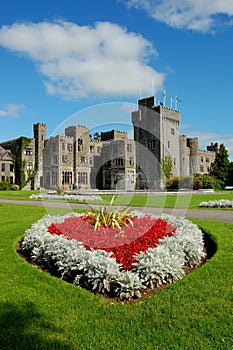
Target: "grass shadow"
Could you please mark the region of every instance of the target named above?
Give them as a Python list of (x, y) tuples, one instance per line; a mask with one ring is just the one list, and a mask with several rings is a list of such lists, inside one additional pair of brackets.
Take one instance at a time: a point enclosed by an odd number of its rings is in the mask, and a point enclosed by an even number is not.
[(52, 322), (46, 322), (36, 308), (34, 303), (29, 302), (19, 305), (15, 303), (5, 302), (1, 302), (0, 305), (0, 349), (5, 350), (44, 349), (71, 349), (62, 341), (57, 339), (53, 334), (62, 333), (64, 332), (57, 329)]

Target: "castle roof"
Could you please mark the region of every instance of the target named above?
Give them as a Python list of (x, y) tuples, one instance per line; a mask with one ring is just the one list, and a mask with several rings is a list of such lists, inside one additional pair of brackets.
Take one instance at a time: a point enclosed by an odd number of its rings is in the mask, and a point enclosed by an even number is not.
[(4, 149), (1, 145), (0, 148), (0, 159), (3, 159), (7, 152), (8, 154), (9, 152), (9, 150)]

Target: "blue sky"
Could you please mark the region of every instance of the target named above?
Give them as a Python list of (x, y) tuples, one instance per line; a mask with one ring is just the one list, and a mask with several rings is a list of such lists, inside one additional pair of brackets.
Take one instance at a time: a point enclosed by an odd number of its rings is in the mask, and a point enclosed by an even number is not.
[(99, 126), (103, 127), (124, 126), (130, 128), (130, 111), (135, 109), (138, 98), (155, 94), (158, 101), (163, 99), (164, 89), (167, 96), (166, 105), (170, 107), (170, 99), (178, 96), (182, 102), (178, 104), (182, 119), (181, 133), (191, 137), (195, 136), (199, 138), (199, 148), (203, 149), (211, 142), (224, 143), (233, 161), (233, 49), (233, 0), (176, 0), (103, 0), (99, 1), (67, 0), (42, 0), (33, 2), (29, 0), (8, 0), (0, 4), (0, 142), (21, 136), (32, 137), (32, 123), (42, 122), (47, 124), (47, 136), (54, 134), (63, 126), (71, 123), (86, 124), (93, 129)]

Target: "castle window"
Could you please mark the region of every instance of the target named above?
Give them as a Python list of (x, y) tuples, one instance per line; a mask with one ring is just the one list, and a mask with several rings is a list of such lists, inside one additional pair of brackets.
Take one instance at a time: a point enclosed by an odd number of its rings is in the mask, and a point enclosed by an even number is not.
[(134, 157), (130, 157), (129, 162), (130, 165), (134, 165)]
[(128, 179), (128, 180), (130, 183), (134, 183), (134, 172), (132, 171), (128, 171), (127, 175)]
[(57, 162), (57, 155), (53, 155), (53, 164), (57, 164), (58, 160)]
[(204, 160), (202, 156), (201, 158), (201, 162), (205, 161)]
[(66, 155), (62, 155), (62, 163), (67, 163), (68, 159), (68, 156)]
[(5, 180), (5, 176), (2, 176), (2, 182), (6, 181)]
[(62, 145), (62, 149), (64, 152), (65, 148), (65, 143), (63, 141)]
[(52, 173), (52, 185), (56, 185), (58, 182), (57, 177), (57, 173), (53, 172)]
[(90, 146), (90, 153), (94, 153), (95, 151), (95, 146)]
[(14, 171), (14, 167), (13, 164), (10, 164), (10, 172), (13, 172)]
[(78, 139), (78, 151), (83, 151), (83, 140), (82, 139)]
[(150, 140), (152, 141), (148, 141), (148, 148), (151, 149), (155, 149), (156, 148), (158, 143), (157, 144), (156, 140)]
[(170, 148), (170, 141), (168, 139), (168, 148)]
[(68, 143), (67, 145), (67, 149), (68, 151), (72, 151), (72, 144)]
[(27, 162), (26, 167), (27, 170), (33, 170), (33, 163), (29, 162)]
[(97, 147), (97, 153), (101, 153), (101, 147)]
[(173, 163), (175, 166), (176, 164), (176, 158), (174, 158)]
[(62, 175), (62, 184), (71, 184), (72, 182), (72, 172), (66, 171), (64, 172), (63, 170)]
[(80, 163), (85, 164), (83, 163), (87, 163), (87, 157), (80, 157)]
[(2, 163), (1, 170), (3, 172), (5, 172), (5, 163)]
[(116, 166), (124, 166), (124, 159), (122, 158), (116, 158)]
[(78, 150), (79, 152), (83, 151), (83, 146), (82, 145), (78, 145)]
[(175, 129), (173, 128), (171, 128), (171, 135), (175, 135)]
[(92, 165), (93, 163), (93, 158), (91, 156), (89, 159), (89, 164)]
[(78, 183), (81, 184), (86, 184), (88, 183), (87, 178), (87, 172), (78, 172)]
[(132, 152), (132, 144), (127, 144), (127, 152)]
[(33, 151), (32, 148), (27, 148), (24, 150), (24, 154), (27, 155), (33, 155)]
[(202, 164), (200, 167), (200, 172), (203, 172), (204, 170), (204, 168)]
[(209, 158), (206, 158), (206, 162), (209, 162)]

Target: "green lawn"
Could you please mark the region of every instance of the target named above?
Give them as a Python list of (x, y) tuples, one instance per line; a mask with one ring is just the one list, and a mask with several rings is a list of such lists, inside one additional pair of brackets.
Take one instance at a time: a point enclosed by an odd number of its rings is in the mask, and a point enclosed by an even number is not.
[[(123, 195), (119, 194), (114, 201), (114, 205), (135, 206), (143, 206), (169, 208), (180, 208), (197, 209), (200, 202), (204, 201), (224, 199), (233, 200), (233, 191), (227, 191), (229, 192), (211, 193), (201, 194), (197, 193), (189, 194), (170, 194), (144, 195), (139, 195), (134, 193), (127, 195)], [(40, 193), (40, 191), (0, 191), (0, 199), (25, 200), (29, 200), (30, 195), (33, 193)], [(112, 195), (102, 195), (103, 202), (89, 202), (90, 205), (95, 204), (108, 205), (112, 199)]]
[[(114, 202), (115, 205), (119, 205), (140, 206), (144, 207), (144, 206), (164, 208), (180, 208), (197, 209), (199, 205), (202, 201), (218, 200), (223, 199), (233, 200), (233, 191), (228, 191), (230, 192), (200, 194), (196, 193), (190, 194), (168, 194), (146, 195), (119, 195)], [(104, 195), (106, 196), (102, 196), (104, 202), (109, 203), (112, 197), (112, 196), (108, 195)]]
[(31, 194), (38, 194), (41, 192), (38, 190), (11, 190), (7, 191), (0, 191), (0, 198), (3, 199), (21, 200), (28, 200)]
[[(44, 208), (4, 204), (0, 203), (0, 217), (1, 221), (0, 232), (0, 310), (1, 316), (0, 349), (14, 350), (35, 349), (71, 349), (75, 350), (100, 349), (106, 350), (117, 349), (154, 349), (164, 350), (197, 349), (231, 349), (233, 329), (232, 322), (232, 255), (233, 225), (208, 221), (194, 220), (202, 229), (209, 233), (217, 245), (217, 252), (211, 260), (175, 284), (162, 291), (134, 304), (119, 304), (107, 301), (101, 297), (51, 276), (30, 265), (16, 253), (16, 243), (28, 227), (46, 213)], [(65, 212), (61, 209), (59, 213)]]

